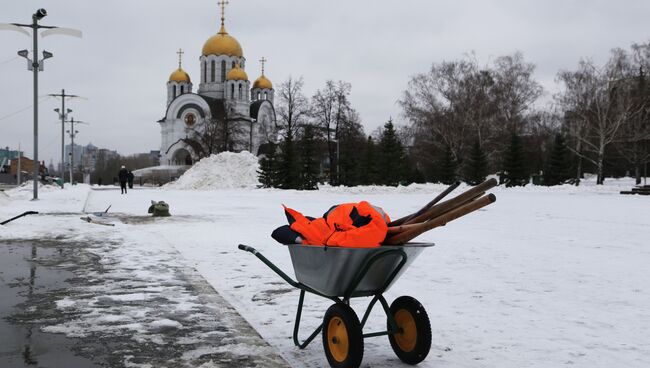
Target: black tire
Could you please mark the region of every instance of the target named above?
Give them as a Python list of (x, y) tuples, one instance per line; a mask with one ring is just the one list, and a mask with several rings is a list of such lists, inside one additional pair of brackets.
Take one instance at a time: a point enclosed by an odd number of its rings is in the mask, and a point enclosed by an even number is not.
[(329, 307), (324, 317), (322, 334), (323, 340), (323, 345), (327, 359), (331, 367), (340, 368), (355, 368), (359, 367), (363, 358), (364, 343), (359, 319), (351, 307), (342, 303), (337, 303)]
[[(414, 298), (407, 296), (401, 296), (394, 301), (390, 307), (390, 312), (397, 322), (400, 332), (388, 335), (391, 346), (393, 350), (400, 360), (408, 364), (414, 365), (419, 363), (425, 359), (430, 350), (432, 337), (430, 323), (427, 313), (421, 303)], [(389, 331), (391, 325), (387, 322)]]

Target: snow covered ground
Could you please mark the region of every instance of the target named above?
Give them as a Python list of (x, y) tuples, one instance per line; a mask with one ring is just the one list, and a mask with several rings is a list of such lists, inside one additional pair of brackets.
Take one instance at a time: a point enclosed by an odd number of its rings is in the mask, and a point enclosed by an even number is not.
[[(619, 190), (633, 187), (631, 180), (607, 180), (605, 186), (596, 187), (591, 181), (578, 188), (570, 186), (554, 187), (495, 188), (496, 204), (421, 236), (418, 240), (436, 242), (436, 246), (425, 251), (386, 295), (390, 301), (401, 295), (413, 295), (426, 307), (432, 324), (433, 346), (422, 367), (650, 367), (650, 198), (618, 195)], [(31, 203), (29, 190), (9, 191), (10, 200), (0, 203), (0, 220), (25, 210), (67, 213), (102, 211), (110, 204), (115, 228), (81, 222), (75, 213), (63, 224), (60, 216), (41, 215), (19, 220), (0, 230), (0, 239), (57, 237), (67, 234), (77, 240), (97, 241), (98, 233), (153, 254), (172, 245), (181, 253), (189, 267), (193, 267), (295, 367), (321, 367), (327, 365), (319, 337), (305, 351), (294, 348), (291, 337), (298, 294), (252, 255), (236, 249), (239, 242), (253, 246), (287, 272), (293, 274), (287, 250), (269, 237), (272, 229), (285, 223), (281, 203), (317, 217), (335, 203), (364, 200), (383, 207), (394, 218), (414, 211), (445, 188), (438, 185), (416, 185), (404, 188), (363, 187), (359, 188), (326, 188), (313, 192), (248, 189), (209, 191), (184, 191), (168, 189), (137, 189), (121, 196), (118, 190), (94, 190), (80, 185), (67, 190), (43, 189), (40, 201)], [(385, 367), (402, 366), (394, 355), (386, 337), (366, 339), (363, 367)], [(330, 301), (307, 295), (303, 319), (303, 337), (317, 326)], [(163, 200), (170, 204), (171, 218), (145, 219), (150, 200)], [(385, 327), (385, 318), (378, 309), (367, 324), (370, 331)], [(369, 299), (353, 299), (353, 307), (361, 314)]]

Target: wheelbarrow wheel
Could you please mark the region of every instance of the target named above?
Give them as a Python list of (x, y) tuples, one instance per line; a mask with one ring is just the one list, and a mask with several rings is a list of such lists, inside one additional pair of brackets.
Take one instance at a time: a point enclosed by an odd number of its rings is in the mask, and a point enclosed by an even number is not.
[[(398, 328), (398, 332), (388, 335), (391, 346), (393, 350), (400, 360), (408, 364), (414, 365), (419, 363), (425, 359), (430, 350), (432, 336), (429, 318), (424, 308), (419, 301), (409, 296), (401, 296), (394, 301), (390, 307), (390, 312), (395, 320)], [(388, 323), (388, 330), (390, 330), (390, 323)]]
[(331, 367), (340, 368), (356, 368), (360, 366), (363, 356), (364, 345), (361, 327), (359, 320), (352, 308), (345, 304), (341, 303), (336, 303), (327, 310), (324, 317), (322, 334), (323, 338), (323, 345), (327, 359)]

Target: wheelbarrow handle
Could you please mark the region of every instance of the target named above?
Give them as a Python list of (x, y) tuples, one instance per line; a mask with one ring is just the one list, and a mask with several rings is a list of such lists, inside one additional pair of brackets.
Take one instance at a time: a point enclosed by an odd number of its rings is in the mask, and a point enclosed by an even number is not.
[(238, 247), (241, 250), (249, 252), (255, 255), (257, 255), (258, 251), (254, 248), (243, 244), (239, 244)]
[(0, 221), (0, 225), (5, 225), (10, 222), (25, 216), (30, 215), (39, 214), (39, 212), (35, 211), (27, 211), (25, 212), (8, 220), (1, 222)]
[(239, 244), (238, 247), (241, 250), (249, 252), (253, 254), (261, 261), (288, 283), (295, 287), (300, 288), (299, 283), (290, 278), (290, 277), (276, 266), (259, 252), (254, 248), (243, 244)]

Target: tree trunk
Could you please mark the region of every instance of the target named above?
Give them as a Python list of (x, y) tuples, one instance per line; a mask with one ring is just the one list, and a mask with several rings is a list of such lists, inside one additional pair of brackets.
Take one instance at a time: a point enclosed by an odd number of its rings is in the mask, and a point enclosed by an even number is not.
[(636, 185), (640, 185), (641, 183), (641, 174), (640, 165), (637, 163), (635, 166), (635, 183)]
[(576, 145), (577, 159), (578, 159), (577, 163), (577, 167), (575, 181), (575, 185), (579, 187), (581, 176), (582, 178), (582, 157), (580, 156), (581, 150), (581, 142), (579, 138)]
[(597, 159), (597, 185), (603, 185), (604, 181), (603, 171), (604, 161), (604, 154), (605, 146), (601, 140), (599, 147), (599, 149)]
[(330, 138), (329, 133), (328, 134), (328, 150), (330, 162), (329, 173), (330, 185), (339, 185), (337, 184), (335, 179), (336, 177), (335, 173), (336, 167), (336, 163), (335, 161), (336, 159), (334, 151), (334, 146), (333, 142)]

